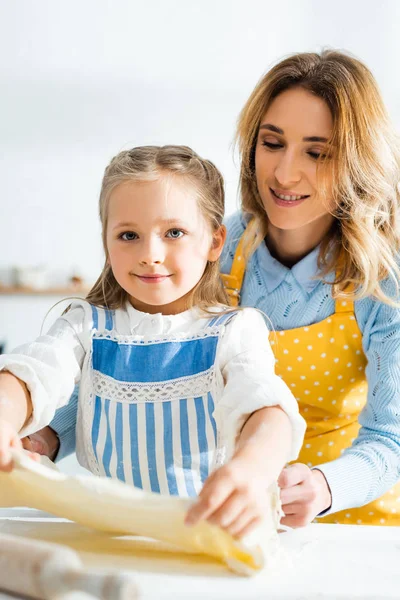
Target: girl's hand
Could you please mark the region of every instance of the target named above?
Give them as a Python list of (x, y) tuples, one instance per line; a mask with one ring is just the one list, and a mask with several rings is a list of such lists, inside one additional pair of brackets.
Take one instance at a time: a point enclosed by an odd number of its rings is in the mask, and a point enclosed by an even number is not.
[(282, 504), (282, 508), (285, 515), (281, 520), (282, 524), (295, 528), (305, 526), (314, 520), (317, 515), (331, 506), (332, 500), (330, 490), (327, 482), (322, 472), (317, 469), (312, 470), (304, 464), (297, 463), (283, 469), (278, 480), (278, 484), (281, 490), (280, 495)]
[(244, 461), (238, 457), (233, 459), (228, 463), (211, 474), (206, 481), (197, 501), (188, 512), (185, 521), (186, 525), (193, 525), (203, 519), (222, 528), (234, 536), (240, 538), (246, 535), (262, 521), (266, 511), (268, 481), (265, 475), (261, 476), (250, 466), (248, 461)]
[[(9, 472), (13, 469), (13, 463), (10, 449), (15, 449), (22, 450), (23, 446), (18, 434), (9, 422), (5, 420), (0, 420), (0, 471)], [(36, 453), (28, 450), (27, 455), (38, 463), (40, 460), (40, 456)]]
[(6, 420), (0, 420), (0, 471), (8, 472), (12, 470), (13, 466), (10, 448), (22, 449), (22, 445), (17, 432), (13, 426)]

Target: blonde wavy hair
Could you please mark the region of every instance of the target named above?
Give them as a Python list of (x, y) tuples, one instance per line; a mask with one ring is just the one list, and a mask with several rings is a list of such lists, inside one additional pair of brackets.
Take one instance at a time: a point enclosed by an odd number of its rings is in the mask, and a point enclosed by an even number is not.
[[(335, 224), (322, 241), (319, 256), (320, 279), (324, 279), (329, 273), (335, 273), (333, 284), (333, 297), (351, 295), (356, 299), (372, 296), (388, 304), (397, 305), (393, 298), (398, 296), (400, 274), (397, 255), (400, 245), (399, 207), (400, 201), (400, 149), (399, 140), (390, 123), (376, 82), (370, 71), (358, 60), (340, 51), (326, 50), (321, 53), (300, 53), (287, 58), (277, 64), (259, 81), (239, 116), (236, 139), (241, 157), (240, 187), (243, 210), (253, 216), (246, 239), (245, 256), (249, 257), (264, 239), (267, 232), (268, 220), (257, 188), (255, 174), (255, 149), (261, 120), (274, 98), (288, 89), (300, 87), (323, 99), (330, 109), (333, 119), (333, 132), (328, 144), (326, 158), (319, 159), (317, 170), (319, 190), (322, 200), (326, 199), (328, 174), (333, 183), (333, 197)], [(382, 281), (388, 277), (394, 281), (395, 297), (388, 296), (382, 287)]]
[[(111, 160), (104, 173), (100, 195), (99, 210), (102, 227), (102, 240), (106, 259), (102, 272), (85, 299), (92, 304), (113, 309), (122, 307), (128, 299), (128, 294), (117, 282), (107, 261), (108, 254), (106, 241), (108, 218), (108, 208), (110, 197), (114, 189), (123, 182), (132, 181), (142, 182), (155, 181), (167, 175), (180, 178), (192, 186), (197, 198), (200, 210), (213, 233), (222, 225), (224, 214), (224, 184), (222, 175), (211, 161), (202, 158), (187, 146), (166, 146), (142, 146), (121, 152)], [(189, 300), (189, 306), (197, 306), (206, 312), (209, 307), (229, 304), (228, 298), (222, 284), (218, 259), (215, 263), (208, 261), (202, 277), (193, 290)]]

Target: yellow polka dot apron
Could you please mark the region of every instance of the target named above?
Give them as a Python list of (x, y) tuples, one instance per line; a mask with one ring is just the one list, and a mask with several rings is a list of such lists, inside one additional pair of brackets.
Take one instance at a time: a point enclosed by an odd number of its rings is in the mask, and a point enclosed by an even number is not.
[[(335, 304), (335, 313), (321, 322), (313, 325), (277, 332), (269, 337), (276, 360), (276, 371), (290, 388), (299, 403), (300, 412), (307, 424), (305, 440), (297, 462), (305, 463), (310, 467), (337, 459), (346, 448), (350, 447), (359, 430), (358, 417), (367, 400), (367, 383), (365, 375), (366, 359), (362, 349), (362, 336), (355, 319), (353, 302), (339, 299)], [(400, 525), (400, 483), (382, 497), (362, 507), (341, 511), (318, 519), (318, 522), (379, 525)], [(232, 304), (238, 305), (245, 270), (245, 262), (243, 258), (243, 235), (236, 252), (231, 273), (222, 277)]]

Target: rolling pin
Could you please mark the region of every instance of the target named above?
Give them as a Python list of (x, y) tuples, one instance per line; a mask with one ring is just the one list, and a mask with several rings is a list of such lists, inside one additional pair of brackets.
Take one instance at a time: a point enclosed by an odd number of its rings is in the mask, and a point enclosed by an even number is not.
[(129, 577), (117, 572), (103, 574), (98, 572), (85, 570), (77, 553), (71, 549), (60, 545), (0, 533), (0, 589), (21, 595), (26, 595), (39, 600), (67, 600), (67, 598), (96, 598), (102, 600), (135, 600), (139, 597), (137, 588), (134, 581)]

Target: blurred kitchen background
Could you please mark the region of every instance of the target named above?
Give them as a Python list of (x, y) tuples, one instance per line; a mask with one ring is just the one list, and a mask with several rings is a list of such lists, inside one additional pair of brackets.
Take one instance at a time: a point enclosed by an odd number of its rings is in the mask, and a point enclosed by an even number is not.
[[(0, 350), (4, 352), (36, 336), (61, 312), (65, 302), (47, 311), (65, 296), (82, 295), (99, 274), (103, 261), (97, 212), (98, 191), (105, 166), (115, 153), (135, 145), (172, 143), (189, 145), (215, 162), (226, 178), (227, 214), (237, 209), (238, 166), (232, 145), (237, 114), (260, 77), (275, 61), (292, 52), (320, 50), (324, 46), (348, 50), (367, 64), (375, 74), (396, 127), (400, 130), (400, 2), (396, 0), (280, 0), (68, 0), (0, 0), (0, 179), (1, 183), (0, 254)], [(66, 460), (67, 470), (75, 470), (75, 462)]]

